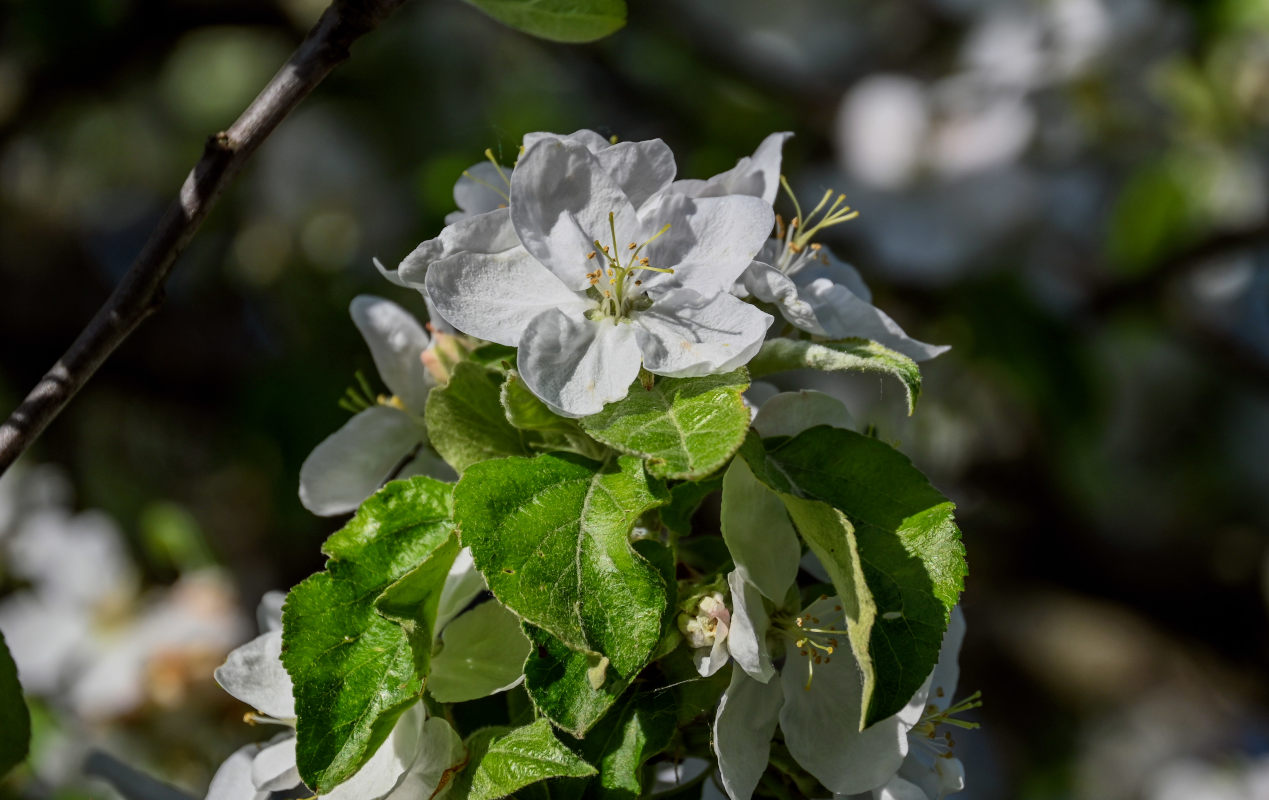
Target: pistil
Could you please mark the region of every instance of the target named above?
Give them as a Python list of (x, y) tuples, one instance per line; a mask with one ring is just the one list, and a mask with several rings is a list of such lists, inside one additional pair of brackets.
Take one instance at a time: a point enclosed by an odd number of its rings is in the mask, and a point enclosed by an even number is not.
[[(626, 263), (622, 263), (620, 246), (615, 226), (615, 215), (611, 211), (608, 216), (612, 246), (605, 245), (597, 238), (593, 240), (594, 249), (586, 255), (587, 260), (594, 260), (597, 255), (603, 256), (605, 263), (585, 275), (592, 287), (597, 287), (606, 276), (608, 288), (602, 289), (599, 311), (602, 316), (611, 318), (614, 325), (628, 316), (634, 305), (636, 292), (628, 291), (627, 277), (639, 270), (672, 274), (674, 269), (651, 266), (649, 258), (641, 256), (643, 249), (668, 231), (671, 226), (668, 222), (643, 244), (629, 242), (624, 251), (628, 256)], [(643, 281), (633, 280), (633, 288), (638, 289)]]
[(804, 213), (786, 178), (782, 175), (780, 179), (781, 185), (793, 203), (796, 215), (785, 226), (783, 218), (777, 217), (776, 236), (784, 245), (776, 266), (785, 274), (794, 274), (804, 266), (808, 258), (816, 256), (821, 248), (820, 244), (812, 242), (813, 238), (827, 228), (855, 219), (860, 214), (846, 204), (844, 194), (837, 193), (835, 199), (833, 190), (827, 190), (819, 202), (808, 214)]

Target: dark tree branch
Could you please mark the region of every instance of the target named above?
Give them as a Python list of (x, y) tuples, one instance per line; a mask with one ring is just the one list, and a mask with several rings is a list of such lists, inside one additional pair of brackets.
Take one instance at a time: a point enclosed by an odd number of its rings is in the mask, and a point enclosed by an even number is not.
[(209, 138), (202, 156), (187, 177), (176, 200), (165, 212), (142, 250), (110, 297), (66, 352), (0, 427), (0, 475), (23, 453), (126, 337), (163, 302), (165, 284), (178, 257), (185, 249), (225, 188), (271, 132), (333, 69), (348, 58), (352, 42), (374, 29), (406, 0), (334, 0), (291, 57), (229, 129)]

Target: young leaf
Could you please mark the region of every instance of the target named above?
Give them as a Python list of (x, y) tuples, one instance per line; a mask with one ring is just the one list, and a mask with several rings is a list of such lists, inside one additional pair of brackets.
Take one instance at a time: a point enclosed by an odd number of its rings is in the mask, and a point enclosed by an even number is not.
[(953, 520), (954, 505), (932, 487), (906, 457), (880, 441), (846, 430), (821, 426), (806, 431), (765, 451), (754, 434), (740, 452), (757, 478), (782, 496), (799, 532), (825, 564), (844, 605), (857, 616), (848, 620), (852, 643), (864, 674), (863, 726), (897, 713), (917, 690), (935, 664), (951, 608), (956, 605), (966, 572), (961, 535)]
[(579, 43), (593, 41), (609, 35), (625, 25), (627, 13), (625, 0), (466, 0), (489, 16), (515, 29), (545, 39), (568, 43)]
[[(318, 793), (324, 793), (353, 774), (380, 745), (402, 712), (419, 697), (430, 651), (431, 627), (439, 586), (424, 586), (423, 574), (442, 582), (457, 550), (450, 518), (451, 486), (425, 477), (390, 483), (366, 501), (350, 522), (327, 540), (322, 550), (329, 556), (327, 570), (309, 577), (290, 592), (283, 610), (283, 662), (294, 683), (297, 718), (297, 763), (304, 782)], [(410, 620), (409, 631), (379, 612), (378, 605), (391, 617)], [(408, 599), (416, 599), (420, 606), (410, 611)], [(412, 579), (397, 584), (408, 573)]]
[(494, 458), (530, 454), (524, 435), (508, 422), (500, 400), (502, 376), (496, 372), (469, 361), (457, 363), (447, 386), (430, 391), (425, 412), (430, 441), (440, 455), (460, 474), (474, 463)]
[(552, 778), (579, 778), (595, 775), (597, 770), (559, 742), (545, 718), (531, 724), (505, 732), (494, 729), (485, 729), (474, 734), (468, 742), (470, 787), (466, 795), (467, 800), (498, 800), (537, 782)]
[(603, 800), (634, 800), (644, 795), (642, 775), (644, 763), (668, 747), (678, 727), (676, 691), (663, 688), (647, 692), (629, 692), (620, 703), (582, 743), (582, 755), (599, 769), (600, 775), (597, 796)]
[(16, 666), (10, 654), (2, 634), (0, 634), (0, 778), (27, 757), (30, 735), (30, 717), (18, 678)]
[(668, 606), (666, 581), (655, 567), (631, 548), (627, 537), (641, 514), (666, 502), (669, 495), (660, 483), (649, 481), (639, 460), (621, 456), (615, 465), (603, 466), (576, 456), (548, 454), (533, 459), (511, 458), (483, 462), (469, 467), (455, 490), (455, 513), (463, 544), (471, 548), (475, 563), (497, 598), (523, 619), (551, 633), (572, 648), (607, 657), (620, 677), (630, 677), (642, 667), (659, 640), (662, 616)]
[(822, 342), (778, 338), (768, 340), (748, 366), (751, 376), (756, 378), (779, 372), (797, 369), (810, 368), (828, 371), (846, 371), (888, 374), (898, 379), (905, 386), (909, 415), (913, 413), (921, 391), (921, 378), (918, 365), (910, 358), (870, 340), (850, 339)]
[[(598, 673), (602, 666), (598, 657), (574, 650), (541, 629), (525, 624), (525, 631), (534, 646), (524, 667), (525, 687), (537, 710), (557, 726), (578, 738), (584, 737), (604, 716), (629, 684), (608, 670), (603, 676)], [(597, 678), (603, 678), (597, 689), (591, 682)]]
[(660, 378), (650, 390), (635, 385), (624, 399), (608, 404), (600, 413), (581, 419), (582, 428), (594, 438), (622, 452), (646, 459), (648, 472), (656, 477), (676, 479), (696, 479), (709, 475), (725, 464), (742, 444), (749, 426), (749, 413), (740, 396), (748, 386), (748, 376), (743, 368), (729, 373), (692, 378)]

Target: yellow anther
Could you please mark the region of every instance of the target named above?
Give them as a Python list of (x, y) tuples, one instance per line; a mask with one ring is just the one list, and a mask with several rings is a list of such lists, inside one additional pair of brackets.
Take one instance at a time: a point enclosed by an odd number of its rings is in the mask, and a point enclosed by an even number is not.
[(633, 250), (637, 248), (637, 244), (634, 242), (630, 242), (628, 246), (628, 250)]
[(586, 258), (589, 260), (595, 258), (596, 254), (593, 250), (587, 254)]

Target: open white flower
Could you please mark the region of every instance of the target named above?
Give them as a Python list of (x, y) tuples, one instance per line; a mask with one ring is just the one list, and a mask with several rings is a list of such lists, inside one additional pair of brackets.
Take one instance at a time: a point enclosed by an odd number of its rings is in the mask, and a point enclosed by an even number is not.
[[(281, 725), (285, 730), (265, 744), (243, 747), (222, 764), (213, 780), (206, 800), (265, 800), (271, 792), (288, 791), (302, 785), (296, 762), (295, 715), (292, 681), (282, 665), (281, 594), (271, 593), (262, 600), (259, 616), (264, 633), (230, 653), (225, 663), (214, 672), (217, 682), (232, 695), (256, 709), (253, 720)], [(510, 689), (523, 679), (522, 668), (531, 647), (514, 616), (494, 600), (463, 611), (486, 587), (467, 549), (461, 550), (446, 578), (438, 605), (428, 690), (439, 702), (463, 702)], [(381, 746), (357, 773), (322, 797), (340, 800), (405, 800), (433, 796), (445, 772), (466, 757), (460, 737), (444, 719), (427, 717), (421, 702), (403, 713)]]
[[(812, 240), (820, 231), (857, 216), (844, 202), (843, 196), (830, 193), (807, 215), (798, 207), (796, 221), (786, 226), (781, 221), (775, 238), (768, 240), (733, 290), (741, 297), (751, 297), (775, 305), (790, 324), (814, 335), (832, 339), (856, 337), (869, 338), (919, 361), (933, 358), (949, 348), (925, 344), (907, 336), (895, 321), (871, 304), (871, 294), (858, 272)], [(752, 157), (742, 158), (734, 168), (704, 181), (677, 181), (673, 189), (698, 198), (725, 193), (749, 194), (773, 204), (780, 185), (781, 148), (791, 133), (775, 133), (764, 139)]]
[(948, 727), (975, 728), (976, 724), (957, 720), (956, 715), (980, 706), (977, 693), (954, 704), (953, 699), (959, 678), (958, 658), (966, 627), (963, 614), (959, 606), (954, 608), (942, 644), (938, 661), (928, 681), (927, 701), (919, 720), (908, 732), (909, 752), (894, 777), (871, 793), (872, 800), (940, 800), (965, 788), (964, 766), (954, 755), (955, 740)]
[(431, 341), (425, 330), (405, 309), (385, 299), (366, 295), (355, 297), (350, 306), (351, 315), (371, 351), (376, 367), (392, 396), (358, 398), (363, 407), (344, 426), (321, 442), (301, 466), (299, 494), (302, 504), (315, 514), (332, 515), (354, 510), (388, 478), (424, 474), (451, 480), (454, 472), (429, 448), (423, 418), (427, 395), (436, 383), (421, 360)]
[(599, 412), (604, 404), (624, 397), (642, 365), (654, 374), (680, 378), (726, 371), (746, 363), (757, 351), (772, 318), (727, 292), (755, 254), (773, 223), (772, 211), (761, 199), (738, 195), (697, 198), (666, 190), (674, 173), (672, 155), (660, 140), (615, 145), (598, 155), (576, 142), (547, 138), (531, 146), (512, 174), (508, 226), (521, 245), (495, 253), (465, 249), (430, 265), (426, 277), (427, 294), (442, 316), (468, 335), (519, 348), (519, 367), (527, 387), (562, 415), (577, 417)]

